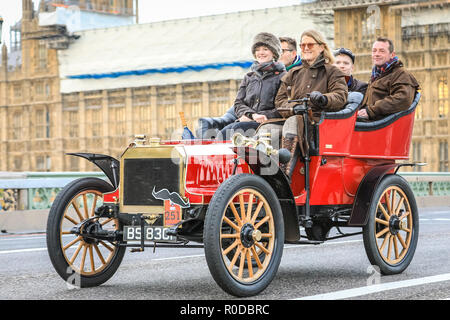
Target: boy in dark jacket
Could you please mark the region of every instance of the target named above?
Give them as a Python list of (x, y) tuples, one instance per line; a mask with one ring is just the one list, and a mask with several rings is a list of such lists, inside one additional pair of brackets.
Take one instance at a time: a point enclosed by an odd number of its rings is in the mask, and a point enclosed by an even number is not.
[(345, 79), (347, 83), (349, 93), (350, 92), (359, 92), (364, 95), (366, 91), (367, 87), (367, 83), (354, 78), (352, 74), (354, 70), (355, 56), (349, 49), (344, 48), (340, 48), (333, 52), (336, 60), (334, 64), (336, 66), (345, 74)]

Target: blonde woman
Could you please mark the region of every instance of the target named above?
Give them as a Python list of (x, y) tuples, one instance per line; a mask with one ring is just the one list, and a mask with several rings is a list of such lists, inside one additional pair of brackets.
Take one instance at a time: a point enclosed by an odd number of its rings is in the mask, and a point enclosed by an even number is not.
[[(281, 80), (281, 84), (275, 100), (275, 105), (282, 117), (287, 119), (283, 126), (282, 133), (282, 147), (290, 150), (292, 156), (296, 151), (299, 146), (303, 157), (305, 156), (307, 145), (303, 136), (303, 119), (301, 115), (294, 115), (293, 108), (297, 103), (289, 102), (287, 100), (299, 99), (303, 98), (310, 93), (310, 105), (316, 122), (320, 117), (320, 111), (337, 111), (343, 109), (347, 100), (348, 89), (344, 74), (334, 64), (334, 56), (324, 38), (318, 31), (312, 30), (307, 30), (301, 35), (300, 42), (302, 65), (292, 68)], [(291, 157), (291, 161), (282, 167), (289, 178), (294, 165), (295, 167), (295, 157)]]

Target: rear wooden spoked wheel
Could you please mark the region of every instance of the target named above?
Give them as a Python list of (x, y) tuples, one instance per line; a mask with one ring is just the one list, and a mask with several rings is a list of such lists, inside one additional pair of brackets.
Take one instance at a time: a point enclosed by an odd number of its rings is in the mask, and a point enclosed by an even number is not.
[[(76, 286), (85, 287), (97, 286), (108, 280), (115, 273), (123, 258), (125, 251), (125, 247), (120, 247), (119, 243), (96, 239), (87, 236), (90, 229), (114, 231), (121, 228), (120, 223), (116, 219), (95, 217), (95, 209), (102, 205), (102, 194), (112, 191), (112, 186), (104, 180), (96, 178), (82, 178), (69, 183), (57, 196), (50, 210), (47, 225), (47, 246), (50, 259), (55, 269), (62, 278), (67, 281), (74, 281)], [(74, 235), (74, 230), (82, 224), (83, 232)]]
[(278, 268), (281, 258), (284, 239), (284, 229), (283, 218), (280, 205), (275, 193), (265, 180), (258, 176), (247, 174), (242, 174), (231, 177), (220, 185), (210, 202), (206, 216), (204, 232), (205, 254), (208, 266), (214, 279), (226, 292), (238, 296), (250, 296), (258, 293), (265, 289), (274, 277)]
[(378, 202), (377, 211), (377, 216), (375, 219), (376, 240), (379, 253), (385, 262), (392, 265), (396, 264), (404, 258), (410, 247), (413, 233), (413, 222), (410, 205), (407, 197), (403, 191), (397, 186), (391, 186), (385, 190)]
[(375, 192), (371, 206), (369, 220), (367, 225), (363, 231), (363, 235), (364, 242), (369, 259), (371, 263), (380, 267), (380, 271), (384, 274), (394, 274), (402, 272), (410, 263), (414, 254), (417, 243), (418, 235), (418, 212), (416, 203), (413, 194), (406, 181), (402, 178), (396, 175), (389, 175), (383, 179)]

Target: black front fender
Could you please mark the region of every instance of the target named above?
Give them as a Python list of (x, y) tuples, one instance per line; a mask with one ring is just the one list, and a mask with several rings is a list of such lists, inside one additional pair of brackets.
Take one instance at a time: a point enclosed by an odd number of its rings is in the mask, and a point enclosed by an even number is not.
[(115, 189), (119, 188), (119, 181), (120, 177), (119, 173), (120, 167), (120, 162), (116, 159), (110, 156), (101, 154), (85, 153), (67, 153), (67, 155), (77, 156), (85, 159), (93, 163), (99, 167), (105, 174), (108, 178)]
[(277, 160), (263, 152), (247, 147), (236, 147), (232, 149), (240, 158), (244, 159), (253, 172), (255, 174), (261, 177), (269, 183), (278, 197), (283, 212), (285, 231), (285, 241), (296, 241), (300, 239), (299, 223), (295, 201), (288, 179), (279, 167)]

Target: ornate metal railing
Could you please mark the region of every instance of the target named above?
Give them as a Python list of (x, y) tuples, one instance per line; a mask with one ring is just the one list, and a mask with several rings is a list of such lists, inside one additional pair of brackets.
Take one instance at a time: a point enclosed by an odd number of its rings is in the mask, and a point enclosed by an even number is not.
[(450, 196), (450, 172), (406, 172), (400, 174), (408, 181), (414, 192), (415, 196), (421, 197), (428, 196)]
[(56, 196), (61, 189), (70, 182), (76, 179), (84, 177), (92, 176), (106, 179), (105, 175), (101, 172), (25, 172), (21, 173), (9, 172), (0, 172), (0, 211), (33, 210), (50, 208)]
[[(0, 172), (0, 213), (5, 211), (32, 210), (46, 209), (50, 208), (58, 192), (69, 182), (82, 177), (97, 177), (106, 179), (105, 175), (101, 172), (28, 172), (20, 173)], [(406, 172), (400, 173), (410, 184), (416, 197), (439, 196), (450, 196), (450, 172)]]

